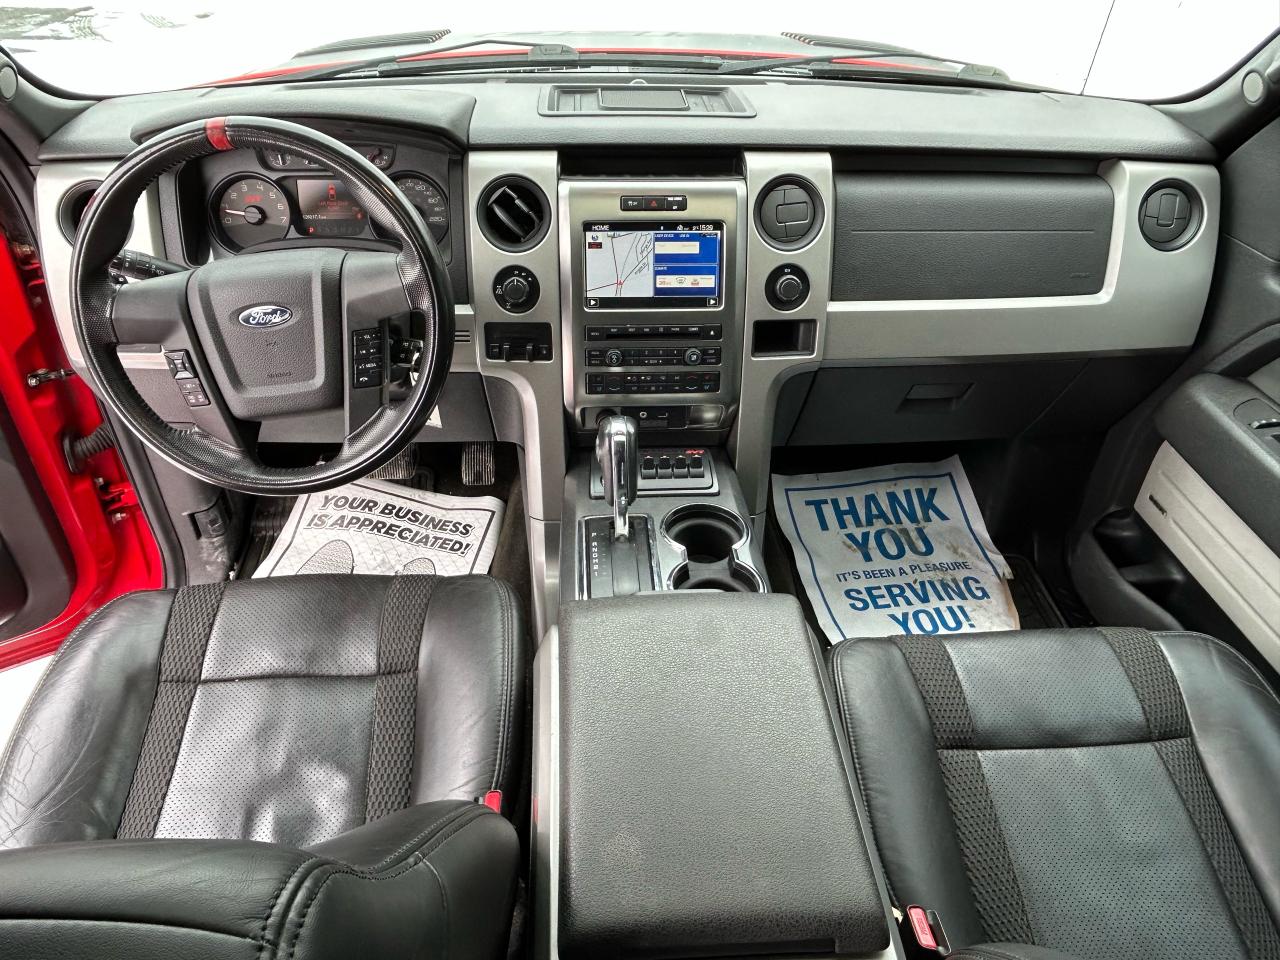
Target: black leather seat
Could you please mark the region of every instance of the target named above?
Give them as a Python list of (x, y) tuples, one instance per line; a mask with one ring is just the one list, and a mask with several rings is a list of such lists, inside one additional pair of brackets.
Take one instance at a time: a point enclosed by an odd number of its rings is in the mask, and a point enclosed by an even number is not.
[(1048, 957), (1055, 951), (1087, 960), (1280, 957), (1280, 703), (1253, 667), (1227, 646), (1200, 635), (1105, 629), (859, 640), (839, 644), (832, 654), (833, 674), (858, 777), (892, 896), (901, 910), (911, 903), (937, 910), (954, 946), (998, 945), (961, 951), (962, 955)]
[(492, 578), (317, 576), (217, 584), (128, 595), (100, 610), (65, 643), (22, 714), (0, 767), (0, 847), (19, 848), (0, 852), (0, 957), (405, 957), (494, 958), (505, 951), (520, 852), (515, 830), (476, 798), (499, 790), (510, 807), (521, 785), (527, 651), (517, 605), (509, 588)]

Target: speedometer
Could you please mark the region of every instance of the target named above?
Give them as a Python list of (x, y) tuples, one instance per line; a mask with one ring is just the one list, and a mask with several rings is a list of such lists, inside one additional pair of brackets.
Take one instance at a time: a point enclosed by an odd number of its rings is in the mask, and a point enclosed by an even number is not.
[(394, 182), (421, 214), (427, 225), (434, 240), (438, 243), (442, 241), (448, 230), (449, 224), (449, 208), (447, 199), (441, 189), (432, 180), (417, 174), (406, 174), (394, 178)]
[(233, 247), (240, 248), (284, 238), (291, 224), (290, 202), (286, 193), (274, 182), (266, 178), (249, 175), (243, 175), (225, 182), (214, 197), (213, 216), (223, 235)]

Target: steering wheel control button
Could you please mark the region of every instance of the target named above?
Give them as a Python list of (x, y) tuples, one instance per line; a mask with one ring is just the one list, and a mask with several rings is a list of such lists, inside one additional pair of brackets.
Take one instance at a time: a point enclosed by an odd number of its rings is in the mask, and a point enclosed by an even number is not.
[(508, 313), (518, 314), (527, 312), (538, 303), (540, 289), (536, 276), (525, 267), (512, 265), (504, 268), (495, 276), (493, 287), (493, 295), (499, 306)]
[(201, 382), (197, 379), (185, 379), (177, 381), (179, 389), (184, 401), (188, 407), (201, 407), (210, 405), (209, 399)]
[(504, 362), (549, 362), (553, 358), (551, 325), (546, 323), (521, 323), (499, 322), (485, 324), (485, 355), (488, 360)]
[(807, 300), (810, 290), (809, 279), (803, 269), (793, 264), (783, 264), (771, 271), (766, 280), (765, 289), (767, 301), (778, 311), (788, 311), (796, 309)]
[(353, 386), (357, 388), (378, 387), (383, 383), (385, 364), (385, 342), (381, 328), (368, 328), (354, 331), (352, 335), (352, 362)]
[(173, 379), (180, 380), (195, 378), (196, 374), (189, 353), (185, 350), (171, 350), (164, 353), (166, 363)]

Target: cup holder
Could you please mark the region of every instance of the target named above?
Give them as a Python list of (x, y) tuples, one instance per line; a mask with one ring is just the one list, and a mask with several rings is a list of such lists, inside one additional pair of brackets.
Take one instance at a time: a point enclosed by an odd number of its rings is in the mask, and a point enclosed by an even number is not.
[(670, 585), (674, 590), (716, 590), (728, 592), (761, 592), (763, 588), (759, 577), (751, 567), (738, 561), (733, 548), (746, 540), (748, 528), (738, 515), (719, 507), (695, 504), (678, 508), (668, 515), (662, 527), (666, 538), (684, 548), (686, 561), (673, 570)]

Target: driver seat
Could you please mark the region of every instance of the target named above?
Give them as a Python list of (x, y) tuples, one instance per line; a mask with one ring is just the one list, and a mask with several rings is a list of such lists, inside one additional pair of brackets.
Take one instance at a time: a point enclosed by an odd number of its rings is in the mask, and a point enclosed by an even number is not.
[(488, 577), (314, 575), (222, 583), (125, 595), (94, 613), (63, 645), (27, 705), (0, 764), (0, 848), (0, 882), (0, 957), (116, 958), (439, 957), (492, 960), (506, 951), (520, 851), (515, 829), (493, 808), (510, 808), (521, 788), (527, 652), (518, 605), (509, 587)]

